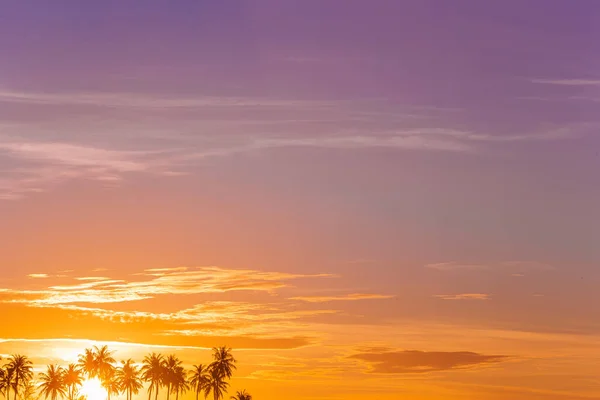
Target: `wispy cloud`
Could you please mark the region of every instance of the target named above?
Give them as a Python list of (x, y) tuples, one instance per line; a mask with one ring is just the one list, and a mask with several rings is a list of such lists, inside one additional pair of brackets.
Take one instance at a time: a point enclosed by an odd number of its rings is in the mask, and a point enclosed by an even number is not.
[(285, 107), (303, 105), (317, 105), (321, 106), (333, 104), (329, 102), (309, 102), (298, 100), (274, 99), (267, 98), (194, 96), (190, 97), (156, 95), (150, 94), (98, 92), (86, 93), (79, 92), (67, 93), (48, 93), (24, 92), (5, 90), (0, 90), (0, 102), (7, 102), (46, 105), (71, 105), (105, 107), (159, 108), (185, 108), (228, 107)]
[(51, 277), (47, 274), (41, 273), (32, 273), (34, 274), (29, 274), (28, 277), (34, 279), (43, 279)]
[[(527, 132), (511, 135), (448, 127), (446, 123), (433, 117), (439, 115), (438, 108), (391, 104), (383, 100), (330, 101), (241, 97), (182, 96), (134, 93), (43, 93), (0, 90), (0, 102), (16, 104), (34, 113), (47, 106), (60, 106), (61, 112), (51, 121), (38, 122), (29, 118), (0, 126), (0, 156), (6, 156), (8, 161), (0, 178), (0, 199), (12, 200), (46, 190), (60, 183), (72, 180), (85, 179), (112, 186), (137, 174), (152, 174), (165, 177), (185, 175), (204, 159), (233, 156), (238, 154), (292, 148), (320, 148), (344, 151), (368, 151), (382, 148), (402, 151), (476, 153), (489, 146), (505, 143), (530, 142), (565, 139), (579, 134), (581, 127), (567, 126), (539, 132)], [(103, 107), (95, 111), (103, 116), (101, 121), (81, 115), (80, 106)], [(200, 114), (197, 119), (181, 118), (179, 114), (192, 108)], [(421, 117), (421, 126), (415, 125), (413, 113)]]
[(437, 295), (433, 296), (444, 300), (487, 300), (491, 297), (490, 296), (489, 294), (477, 293), (466, 293), (462, 294), (442, 295)]
[(298, 300), (306, 302), (316, 303), (336, 301), (350, 301), (367, 300), (388, 299), (396, 297), (392, 295), (377, 294), (356, 293), (350, 294), (338, 296), (302, 296), (289, 298), (292, 300)]
[(452, 261), (448, 262), (426, 264), (425, 268), (433, 269), (443, 271), (466, 270), (485, 270), (490, 268), (490, 266), (485, 264), (478, 264), (460, 263)]
[[(442, 271), (479, 270), (493, 270), (502, 269), (524, 271), (551, 271), (557, 269), (553, 266), (542, 262), (522, 260), (516, 260), (514, 261), (509, 261), (486, 263), (463, 263), (454, 261), (437, 263), (426, 264), (424, 267), (430, 269)], [(515, 272), (516, 275), (519, 272)]]
[(424, 373), (448, 370), (464, 369), (493, 363), (497, 363), (506, 360), (508, 356), (496, 355), (487, 355), (471, 352), (432, 352), (408, 350), (406, 351), (382, 351), (364, 352), (350, 356), (350, 358), (366, 362), (371, 365), (371, 372), (376, 373), (398, 374), (407, 373)]
[(600, 79), (585, 79), (571, 78), (569, 79), (533, 79), (530, 81), (534, 83), (555, 85), (570, 86), (595, 86), (600, 85)]
[(216, 267), (201, 267), (180, 269), (165, 270), (156, 277), (156, 270), (147, 271), (151, 279), (126, 282), (122, 280), (98, 280), (70, 285), (52, 286), (42, 290), (28, 290), (6, 289), (4, 302), (17, 302), (35, 305), (50, 305), (92, 303), (113, 303), (135, 301), (153, 298), (162, 295), (192, 294), (237, 291), (261, 291), (270, 292), (287, 286), (287, 281), (304, 278), (320, 278), (333, 276), (327, 274), (307, 275), (251, 270), (242, 270), (224, 269)]

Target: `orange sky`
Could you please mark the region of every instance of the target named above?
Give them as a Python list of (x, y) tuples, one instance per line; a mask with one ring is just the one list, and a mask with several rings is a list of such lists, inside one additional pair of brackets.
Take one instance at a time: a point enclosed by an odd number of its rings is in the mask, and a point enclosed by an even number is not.
[(600, 399), (598, 305), (600, 301), (600, 207), (598, 139), (600, 3), (594, 1), (364, 0), (141, 1), (10, 1), (0, 15), (0, 355), (22, 352), (33, 358), (39, 371), (50, 362), (69, 363), (85, 348), (102, 341), (116, 351), (117, 358), (139, 360), (150, 351), (176, 354), (187, 364), (208, 362), (212, 346), (231, 346), (239, 363), (230, 391), (247, 389), (259, 400), (324, 400), (369, 399), (475, 400)]

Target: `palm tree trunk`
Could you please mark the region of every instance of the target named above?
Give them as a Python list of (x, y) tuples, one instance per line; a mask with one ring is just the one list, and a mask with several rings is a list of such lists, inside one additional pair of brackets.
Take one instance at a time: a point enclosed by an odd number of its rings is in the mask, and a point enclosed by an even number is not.
[(158, 400), (159, 388), (158, 383), (156, 387), (155, 400)]
[(148, 400), (152, 400), (151, 399), (153, 388), (153, 384), (151, 384), (148, 391)]
[(167, 400), (171, 399), (170, 398), (170, 396), (171, 388), (169, 383), (167, 386)]

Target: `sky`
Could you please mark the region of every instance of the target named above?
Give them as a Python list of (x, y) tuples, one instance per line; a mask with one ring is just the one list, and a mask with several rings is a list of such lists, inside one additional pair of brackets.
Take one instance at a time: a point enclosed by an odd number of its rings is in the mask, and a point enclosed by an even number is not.
[(600, 3), (590, 0), (511, 0), (494, 2), (471, 0), (292, 0), (140, 2), (5, 1), (0, 14), (0, 141), (0, 354), (27, 353), (40, 369), (49, 362), (71, 362), (84, 347), (107, 342), (120, 358), (141, 358), (150, 351), (178, 354), (187, 365), (209, 361), (211, 346), (231, 346), (239, 364), (231, 390), (247, 389), (258, 399), (462, 399), (600, 399), (600, 326), (599, 322), (600, 202)]

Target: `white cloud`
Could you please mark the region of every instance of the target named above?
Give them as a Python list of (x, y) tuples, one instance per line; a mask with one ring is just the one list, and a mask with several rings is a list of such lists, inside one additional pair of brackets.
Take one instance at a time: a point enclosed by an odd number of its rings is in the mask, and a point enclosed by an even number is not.
[(595, 86), (600, 85), (600, 79), (580, 79), (574, 78), (576, 79), (532, 79), (531, 82), (535, 83), (555, 85), (572, 86)]
[[(5, 165), (0, 182), (0, 199), (17, 199), (32, 193), (43, 191), (65, 181), (85, 179), (112, 186), (136, 173), (153, 174), (167, 178), (185, 174), (201, 160), (208, 158), (223, 157), (244, 153), (295, 147), (336, 149), (340, 151), (365, 151), (381, 148), (411, 151), (473, 153), (493, 144), (513, 142), (563, 139), (580, 133), (581, 126), (558, 127), (544, 132), (528, 132), (506, 135), (441, 127), (439, 120), (430, 118), (440, 110), (436, 107), (403, 106), (388, 104), (384, 100), (332, 101), (290, 100), (245, 97), (173, 96), (127, 93), (43, 93), (0, 90), (0, 102), (11, 102), (26, 108), (35, 105), (32, 112), (39, 112), (40, 106), (61, 106), (61, 111), (55, 118), (41, 122), (31, 118), (0, 125), (0, 161)], [(414, 127), (414, 120), (406, 124), (407, 111), (420, 110), (424, 125), (434, 120), (437, 126)], [(196, 118), (180, 117), (181, 108), (198, 107)], [(103, 108), (94, 111), (94, 118), (81, 113), (77, 106), (98, 106)]]
[(490, 296), (489, 294), (477, 293), (466, 293), (462, 294), (442, 295), (437, 295), (433, 296), (444, 300), (487, 300), (491, 297)]

